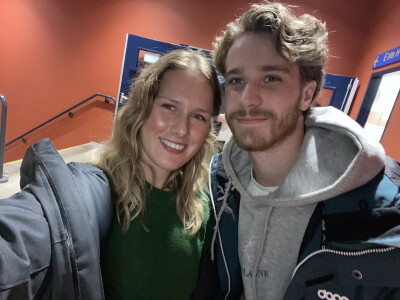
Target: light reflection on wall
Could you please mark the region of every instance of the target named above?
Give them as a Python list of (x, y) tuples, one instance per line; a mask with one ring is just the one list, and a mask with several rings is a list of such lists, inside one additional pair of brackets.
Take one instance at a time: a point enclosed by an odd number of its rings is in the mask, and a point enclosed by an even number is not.
[(399, 92), (400, 86), (400, 71), (396, 71), (398, 72), (389, 73), (382, 76), (382, 80), (370, 111), (367, 121), (364, 127), (366, 131), (378, 141), (380, 141), (391, 113)]

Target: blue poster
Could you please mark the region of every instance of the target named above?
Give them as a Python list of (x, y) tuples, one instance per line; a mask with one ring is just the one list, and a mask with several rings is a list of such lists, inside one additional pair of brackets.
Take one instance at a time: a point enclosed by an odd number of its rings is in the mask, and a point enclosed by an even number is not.
[(398, 47), (378, 55), (375, 60), (373, 65), (373, 69), (374, 69), (390, 64), (395, 62), (400, 61), (400, 46)]

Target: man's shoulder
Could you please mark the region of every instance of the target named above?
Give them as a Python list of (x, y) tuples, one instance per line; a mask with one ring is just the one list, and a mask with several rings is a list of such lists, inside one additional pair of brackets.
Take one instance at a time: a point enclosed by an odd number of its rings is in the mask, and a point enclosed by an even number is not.
[(400, 187), (400, 163), (391, 157), (390, 156), (386, 156), (385, 161), (385, 174), (393, 183), (399, 187)]
[[(325, 213), (328, 215), (340, 215), (347, 214), (354, 223), (356, 215), (363, 219), (362, 224), (366, 222), (366, 218), (371, 221), (371, 224), (383, 220), (387, 220), (387, 217), (381, 218), (376, 217), (386, 215), (400, 217), (400, 211), (392, 208), (400, 206), (398, 200), (400, 196), (400, 166), (397, 161), (387, 156), (385, 166), (377, 175), (364, 185), (325, 201)], [(370, 212), (368, 215), (366, 212)]]
[[(217, 153), (219, 154), (214, 155), (211, 161), (210, 166), (210, 177), (212, 189), (212, 191), (214, 195), (217, 193), (223, 192), (225, 186), (228, 182), (228, 176), (225, 169), (223, 162), (222, 155), (222, 153)], [(223, 187), (222, 190), (218, 187)]]
[(369, 206), (384, 206), (384, 202), (394, 204), (394, 199), (399, 196), (400, 180), (400, 166), (398, 162), (391, 157), (387, 156), (385, 160), (385, 167), (374, 177), (368, 182), (361, 186), (347, 192), (339, 195), (331, 199), (336, 203), (334, 207), (341, 207), (339, 200), (343, 200), (343, 206), (349, 205), (352, 202), (356, 203), (358, 201), (369, 202)]

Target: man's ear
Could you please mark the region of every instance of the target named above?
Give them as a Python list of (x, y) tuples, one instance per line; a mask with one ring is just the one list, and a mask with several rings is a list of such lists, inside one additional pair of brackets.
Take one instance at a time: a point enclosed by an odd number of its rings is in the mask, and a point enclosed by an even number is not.
[(311, 80), (303, 84), (302, 88), (301, 97), (299, 104), (299, 108), (303, 111), (306, 111), (309, 107), (310, 106), (313, 99), (313, 95), (314, 95), (316, 89), (316, 85), (317, 85), (315, 80)]

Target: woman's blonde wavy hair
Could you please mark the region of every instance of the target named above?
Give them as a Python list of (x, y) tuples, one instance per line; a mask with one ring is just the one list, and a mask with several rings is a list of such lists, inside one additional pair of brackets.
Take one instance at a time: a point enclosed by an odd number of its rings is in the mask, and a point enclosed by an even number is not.
[(221, 36), (216, 37), (213, 43), (213, 55), (216, 67), (221, 74), (225, 76), (226, 70), (226, 58), (229, 50), (237, 39), (245, 33), (250, 32), (256, 33), (261, 32), (271, 33), (272, 38), (275, 43), (275, 47), (279, 54), (290, 62), (298, 65), (300, 70), (301, 80), (304, 82), (315, 80), (317, 84), (315, 92), (313, 96), (313, 102), (318, 95), (323, 84), (324, 76), (323, 68), (328, 54), (326, 25), (316, 18), (310, 15), (306, 14), (298, 18), (294, 15), (289, 7), (279, 3), (271, 3), (265, 0), (264, 3), (251, 5), (249, 10), (233, 21), (226, 26), (226, 30), (222, 32)]
[[(140, 130), (148, 118), (152, 109), (154, 99), (158, 94), (163, 75), (166, 71), (176, 69), (201, 75), (209, 82), (212, 88), (214, 97), (213, 101), (213, 116), (217, 116), (220, 110), (221, 102), (221, 95), (219, 83), (216, 72), (206, 57), (199, 53), (189, 50), (176, 50), (163, 56), (155, 63), (145, 68), (135, 80), (126, 104), (119, 112), (115, 121), (112, 138), (104, 145), (96, 164), (101, 168), (111, 177), (114, 190), (116, 194), (116, 210), (119, 222), (122, 223), (124, 233), (129, 229), (131, 221), (139, 216), (143, 227), (147, 230), (145, 223), (146, 201), (149, 191), (148, 185), (146, 184), (144, 171), (140, 163), (142, 159), (141, 155)], [(204, 219), (204, 202), (195, 195), (196, 191), (202, 191), (202, 187), (207, 177), (207, 168), (204, 161), (204, 157), (214, 142), (214, 137), (211, 122), (210, 129), (204, 143), (192, 159), (179, 169), (173, 172), (163, 187), (177, 191), (176, 211), (189, 235), (194, 234), (199, 230)]]

